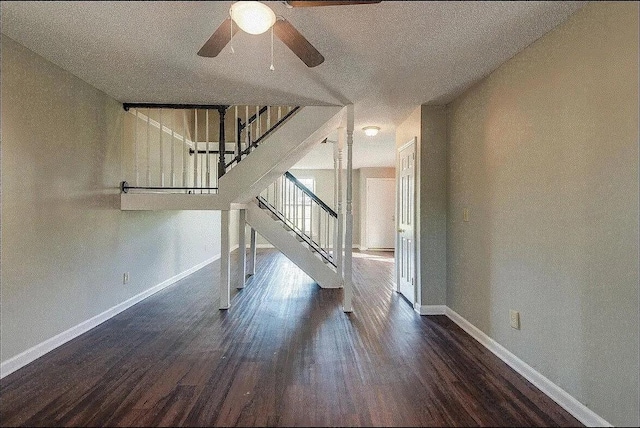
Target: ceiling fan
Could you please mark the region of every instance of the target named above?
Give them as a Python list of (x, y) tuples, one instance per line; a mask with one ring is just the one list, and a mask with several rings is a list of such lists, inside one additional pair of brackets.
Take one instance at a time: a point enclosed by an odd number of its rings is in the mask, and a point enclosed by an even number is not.
[[(216, 57), (231, 40), (233, 36), (241, 29), (250, 34), (261, 34), (272, 28), (276, 36), (288, 47), (309, 67), (319, 66), (325, 59), (320, 53), (291, 23), (280, 16), (277, 17), (270, 7), (261, 2), (253, 1), (237, 1), (231, 5), (229, 18), (225, 19), (196, 54), (203, 57)], [(368, 1), (286, 1), (282, 2), (289, 8), (327, 6), (337, 6), (380, 3), (380, 1)]]

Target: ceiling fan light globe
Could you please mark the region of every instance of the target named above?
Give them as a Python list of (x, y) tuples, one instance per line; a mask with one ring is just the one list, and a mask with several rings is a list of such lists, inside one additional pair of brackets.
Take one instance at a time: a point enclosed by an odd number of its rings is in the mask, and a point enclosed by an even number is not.
[(276, 22), (276, 16), (272, 9), (260, 2), (256, 1), (238, 1), (232, 5), (230, 11), (231, 17), (240, 29), (250, 34), (261, 34), (267, 31)]

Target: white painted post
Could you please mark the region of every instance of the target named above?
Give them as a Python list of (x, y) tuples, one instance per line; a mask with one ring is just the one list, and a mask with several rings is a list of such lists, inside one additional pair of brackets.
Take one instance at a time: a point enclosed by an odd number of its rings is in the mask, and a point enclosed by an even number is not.
[(336, 259), (337, 272), (342, 279), (343, 277), (343, 246), (344, 238), (343, 231), (344, 233), (343, 214), (343, 202), (342, 181), (343, 177), (342, 170), (342, 153), (345, 142), (345, 127), (339, 127), (338, 130), (337, 155), (337, 161), (338, 167), (336, 177), (337, 175), (337, 230)]
[(251, 255), (250, 264), (248, 270), (250, 275), (255, 275), (256, 257), (257, 253), (256, 248), (257, 234), (255, 229), (251, 228), (250, 235), (250, 247)]
[[(333, 156), (334, 172), (333, 205), (337, 210), (338, 200), (338, 143), (339, 142), (335, 141), (332, 143), (333, 147)], [(333, 234), (332, 253), (334, 262), (338, 263), (337, 262), (338, 242), (339, 240), (337, 218), (336, 223), (334, 227)]]
[(138, 114), (138, 109), (135, 109), (134, 142), (134, 168), (135, 182), (135, 186), (139, 186), (139, 172), (138, 170), (139, 158), (138, 151), (139, 153), (138, 144), (138, 123), (139, 119)]
[(171, 166), (170, 170), (171, 176), (171, 187), (176, 187), (175, 180), (175, 170), (174, 166), (175, 160), (175, 110), (171, 110), (171, 152), (170, 156)]
[(343, 308), (344, 312), (353, 312), (352, 303), (353, 286), (352, 281), (352, 261), (353, 229), (352, 198), (352, 151), (353, 139), (354, 117), (354, 108), (352, 104), (347, 106), (347, 191), (346, 200), (347, 204), (346, 211), (346, 217), (344, 271), (344, 297)]
[(242, 208), (239, 212), (238, 236), (239, 244), (239, 259), (240, 275), (241, 277), (237, 288), (240, 289), (244, 288), (246, 280), (247, 265), (246, 260), (246, 231), (245, 233), (246, 225), (246, 210)]
[[(209, 111), (208, 108), (205, 112), (205, 128), (206, 150), (206, 187), (209, 188), (211, 187), (210, 178), (211, 177), (210, 170), (210, 152), (209, 129)], [(225, 150), (220, 148), (220, 144), (218, 144), (220, 154), (220, 150)], [(210, 190), (207, 190), (207, 193), (210, 193)], [(219, 140), (220, 142), (220, 137)]]
[(159, 171), (160, 187), (164, 187), (164, 175), (163, 154), (163, 144), (162, 146), (163, 138), (163, 121), (162, 116), (163, 110), (161, 107), (159, 110), (159, 167)]
[[(193, 187), (196, 188), (198, 187), (198, 157), (197, 153), (198, 147), (198, 110), (194, 108), (194, 153), (193, 157), (194, 161), (194, 180)], [(194, 188), (194, 194), (196, 191)]]
[(183, 110), (183, 134), (182, 157), (182, 169), (183, 167), (182, 176), (182, 187), (188, 187), (187, 176), (187, 154), (189, 148), (187, 142), (187, 127), (186, 110)]
[(230, 221), (230, 210), (221, 210), (221, 245), (220, 268), (220, 309), (223, 310), (229, 309), (230, 305), (230, 235), (229, 231)]
[(150, 109), (147, 109), (147, 116), (146, 139), (146, 180), (147, 186), (151, 186), (151, 171), (150, 166), (151, 160), (150, 137)]

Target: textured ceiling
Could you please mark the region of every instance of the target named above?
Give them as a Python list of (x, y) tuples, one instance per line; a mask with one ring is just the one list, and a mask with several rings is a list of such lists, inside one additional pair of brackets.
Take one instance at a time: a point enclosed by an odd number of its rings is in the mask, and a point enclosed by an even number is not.
[[(355, 108), (354, 168), (366, 166), (394, 166), (395, 129), (418, 105), (426, 103), (445, 103), (561, 22), (582, 6), (584, 2), (411, 2), (385, 1), (379, 4), (287, 9), (282, 2), (265, 2), (294, 25), (325, 56), (325, 63), (309, 70), (277, 37), (274, 44), (275, 71), (270, 71), (270, 33), (256, 36), (240, 33), (233, 38), (234, 54), (227, 46), (217, 58), (202, 58), (195, 54), (227, 15), (230, 2), (3, 2), (1, 6), (1, 32), (122, 102), (211, 103), (316, 105), (353, 103)], [(298, 165), (302, 167), (333, 168), (329, 147), (320, 147)], [(361, 128), (372, 123), (383, 128), (376, 138), (365, 137)]]

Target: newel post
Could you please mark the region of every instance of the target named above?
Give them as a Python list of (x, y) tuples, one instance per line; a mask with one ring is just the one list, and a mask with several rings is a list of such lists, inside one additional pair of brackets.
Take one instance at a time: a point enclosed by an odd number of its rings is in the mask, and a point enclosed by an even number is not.
[(344, 295), (343, 310), (348, 313), (353, 311), (352, 305), (353, 285), (352, 258), (353, 236), (353, 208), (352, 204), (353, 194), (352, 154), (354, 121), (354, 108), (352, 104), (347, 106), (347, 127), (346, 131), (347, 137), (347, 162), (346, 217), (344, 265)]

